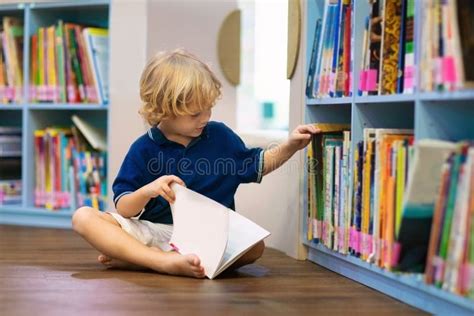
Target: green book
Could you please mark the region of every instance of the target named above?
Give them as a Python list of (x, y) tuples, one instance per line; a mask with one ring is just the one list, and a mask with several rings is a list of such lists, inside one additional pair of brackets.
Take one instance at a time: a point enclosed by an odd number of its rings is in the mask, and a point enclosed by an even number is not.
[(59, 19), (56, 29), (56, 54), (57, 62), (58, 82), (58, 86), (59, 102), (66, 102), (66, 90), (65, 67), (65, 55), (64, 46), (63, 21)]
[[(448, 201), (444, 220), (443, 224), (441, 242), (439, 252), (439, 256), (444, 260), (446, 260), (448, 252), (448, 247), (450, 236), (452, 222), (456, 200), (458, 184), (460, 169), (460, 167), (465, 159), (465, 155), (458, 153), (454, 156), (450, 185), (448, 196)], [(441, 285), (442, 280), (437, 280), (436, 284), (439, 288)]]

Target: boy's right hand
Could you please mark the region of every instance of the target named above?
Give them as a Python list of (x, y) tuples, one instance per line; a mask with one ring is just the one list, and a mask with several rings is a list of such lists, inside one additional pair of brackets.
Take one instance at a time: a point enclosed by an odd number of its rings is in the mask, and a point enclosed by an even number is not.
[(167, 175), (159, 178), (148, 184), (143, 187), (143, 189), (148, 198), (156, 198), (157, 196), (161, 196), (171, 204), (175, 201), (175, 194), (169, 186), (174, 182), (175, 182), (181, 185), (185, 186), (185, 184), (179, 177), (172, 175)]

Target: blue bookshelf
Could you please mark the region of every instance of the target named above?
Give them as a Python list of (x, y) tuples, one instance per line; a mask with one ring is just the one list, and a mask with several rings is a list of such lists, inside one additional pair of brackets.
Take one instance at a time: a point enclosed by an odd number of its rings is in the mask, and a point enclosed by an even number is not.
[[(14, 205), (0, 205), (0, 224), (6, 224), (45, 227), (60, 228), (71, 228), (71, 218), (75, 207), (52, 211), (34, 206), (35, 171), (34, 166), (34, 143), (33, 134), (35, 130), (51, 126), (72, 126), (71, 116), (75, 114), (85, 119), (91, 124), (104, 130), (108, 130), (109, 108), (107, 104), (88, 104), (76, 103), (72, 104), (62, 103), (29, 103), (29, 80), (24, 80), (23, 104), (0, 104), (0, 126), (16, 126), (22, 128), (22, 199), (20, 204)], [(35, 2), (16, 4), (0, 4), (0, 18), (4, 16), (13, 16), (21, 18), (24, 22), (23, 74), (25, 78), (29, 78), (30, 72), (29, 58), (30, 54), (30, 37), (39, 27), (55, 24), (59, 18), (63, 21), (108, 28), (109, 22), (110, 0), (68, 0), (67, 1)]]
[[(359, 82), (360, 61), (363, 55), (361, 44), (363, 40), (364, 20), (369, 11), (369, 1), (354, 1), (354, 36), (352, 97), (315, 99), (306, 98), (305, 111), (305, 122), (310, 123), (345, 123), (351, 125), (352, 146), (363, 139), (363, 128), (409, 128), (414, 129), (416, 140), (430, 138), (454, 141), (469, 139), (474, 140), (474, 90), (459, 91), (446, 93), (436, 92), (416, 92), (412, 94), (372, 96), (357, 96), (357, 89)], [(382, 269), (353, 256), (341, 254), (328, 249), (322, 245), (307, 240), (306, 214), (307, 210), (307, 182), (305, 171), (302, 203), (301, 241), (308, 249), (308, 260), (386, 294), (396, 299), (433, 314), (446, 315), (474, 315), (474, 301), (454, 294), (424, 283), (420, 274), (399, 274)], [(315, 0), (306, 2), (305, 22), (306, 60), (305, 76), (307, 75), (314, 36), (314, 22), (323, 16), (325, 0)], [(415, 39), (420, 38), (421, 30), (420, 23), (415, 22)], [(419, 22), (421, 2), (416, 1), (415, 18)], [(417, 50), (414, 57), (419, 61), (419, 55)], [(414, 75), (418, 82), (418, 73)]]

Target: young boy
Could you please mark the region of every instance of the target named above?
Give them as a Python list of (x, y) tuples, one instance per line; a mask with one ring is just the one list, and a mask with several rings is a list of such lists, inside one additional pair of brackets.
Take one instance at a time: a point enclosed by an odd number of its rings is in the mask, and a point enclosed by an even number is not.
[[(240, 183), (260, 182), (263, 176), (278, 168), (296, 152), (308, 144), (312, 134), (318, 132), (312, 125), (302, 125), (295, 129), (286, 142), (270, 150), (258, 148), (248, 149), (237, 135), (223, 123), (209, 121), (212, 108), (221, 94), (221, 84), (209, 67), (194, 56), (182, 50), (157, 54), (151, 59), (144, 70), (140, 82), (140, 95), (143, 103), (140, 113), (151, 127), (147, 132), (132, 144), (113, 184), (114, 198), (117, 213), (104, 213), (89, 207), (81, 207), (74, 214), (72, 223), (75, 231), (103, 254), (97, 259), (106, 266), (141, 266), (163, 273), (203, 278), (205, 274), (198, 257), (192, 254), (182, 255), (172, 251), (168, 245), (172, 232), (172, 220), (170, 205), (176, 198), (169, 184), (176, 182), (202, 194), (234, 210), (234, 195)], [(263, 240), (249, 251), (234, 264), (233, 269), (253, 262), (263, 255), (264, 246)]]

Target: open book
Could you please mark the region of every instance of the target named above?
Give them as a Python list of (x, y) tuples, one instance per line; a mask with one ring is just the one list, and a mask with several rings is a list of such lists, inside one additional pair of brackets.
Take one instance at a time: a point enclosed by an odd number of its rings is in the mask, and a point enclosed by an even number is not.
[(260, 241), (270, 235), (268, 231), (239, 214), (215, 201), (173, 182), (171, 187), (176, 195), (176, 200), (171, 206), (174, 225), (170, 245), (178, 252), (182, 254), (194, 254), (198, 256), (208, 278), (213, 279), (227, 268)]

